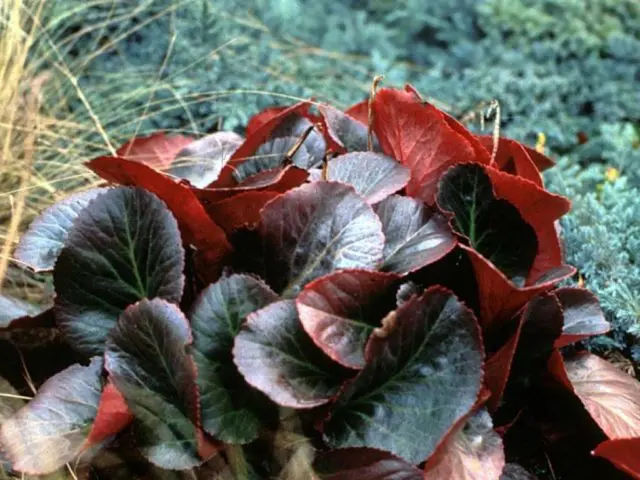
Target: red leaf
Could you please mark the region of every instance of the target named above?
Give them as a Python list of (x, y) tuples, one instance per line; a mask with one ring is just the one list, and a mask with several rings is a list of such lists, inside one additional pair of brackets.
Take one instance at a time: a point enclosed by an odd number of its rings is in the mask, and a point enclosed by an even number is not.
[(472, 416), (455, 434), (451, 435), (445, 443), (439, 446), (438, 450), (428, 461), (425, 467), (425, 478), (460, 480), (499, 480), (505, 465), (505, 454), (501, 438), (493, 429), (491, 418), (485, 410), (480, 410)]
[(234, 231), (243, 227), (250, 227), (258, 223), (260, 219), (260, 211), (263, 206), (271, 200), (281, 195), (280, 193), (272, 191), (249, 191), (217, 202), (205, 208), (210, 217), (229, 235)]
[(106, 180), (124, 185), (133, 185), (141, 187), (153, 193), (165, 202), (178, 221), (183, 238), (186, 243), (194, 245), (199, 251), (203, 265), (203, 271), (209, 271), (208, 278), (214, 279), (222, 267), (223, 261), (232, 249), (223, 230), (211, 220), (191, 188), (175, 181), (169, 177), (143, 164), (131, 161), (118, 157), (99, 157), (87, 163), (88, 167)]
[(110, 381), (103, 389), (95, 420), (84, 445), (88, 446), (98, 444), (121, 431), (133, 420), (133, 416), (127, 407), (125, 399), (122, 395)]
[(251, 136), (257, 132), (262, 126), (266, 124), (279, 115), (289, 107), (283, 106), (275, 106), (264, 109), (260, 112), (252, 117), (249, 121), (245, 130), (245, 134), (247, 137)]
[[(499, 138), (498, 147), (495, 162), (498, 169), (505, 172), (531, 181), (539, 187), (543, 187), (543, 181), (538, 167), (531, 157), (525, 146), (514, 140), (506, 138)], [(493, 136), (479, 136), (475, 138), (490, 152), (493, 150)]]
[(492, 168), (484, 168), (491, 179), (495, 193), (497, 197), (508, 201), (517, 207), (524, 220), (534, 228), (538, 241), (538, 253), (527, 279), (528, 286), (547, 271), (562, 265), (562, 254), (560, 240), (555, 225), (555, 221), (568, 212), (571, 206), (570, 201), (564, 197), (549, 192), (529, 181)]
[(180, 135), (168, 136), (161, 132), (144, 137), (136, 137), (130, 140), (119, 148), (116, 152), (116, 156), (141, 163), (160, 170), (169, 167), (177, 155), (179, 151), (194, 141), (192, 138)]
[(573, 392), (573, 387), (567, 375), (563, 357), (559, 349), (555, 348), (551, 354), (548, 360), (547, 365), (547, 369), (556, 380), (564, 387)]
[(365, 125), (368, 125), (369, 105), (369, 99), (360, 102), (348, 108), (344, 113)]
[(640, 437), (640, 382), (620, 370), (605, 360), (591, 353), (583, 353), (565, 362), (567, 376), (576, 394), (597, 424), (610, 439), (616, 439)]
[(412, 177), (406, 189), (408, 195), (417, 197), (433, 205), (438, 180), (447, 169), (455, 164), (487, 161), (487, 157), (478, 158), (471, 143), (462, 135), (451, 127), (440, 110), (427, 103), (422, 104), (412, 93), (389, 89), (381, 89), (377, 93), (372, 104), (373, 112), (373, 126), (383, 151), (411, 169)]
[(546, 278), (542, 279), (537, 283), (520, 288), (515, 285), (490, 262), (474, 250), (464, 245), (459, 245), (467, 252), (476, 274), (480, 303), (480, 321), (483, 327), (486, 328), (497, 322), (510, 319), (532, 298), (538, 293), (549, 290), (559, 281), (572, 275), (575, 271), (574, 267), (564, 266), (549, 272)]
[(601, 457), (606, 459), (612, 463), (619, 469), (630, 475), (632, 479), (640, 480), (640, 437), (632, 438), (609, 440), (602, 443), (593, 451), (593, 455)]
[(236, 166), (252, 156), (261, 144), (268, 140), (270, 135), (278, 126), (284, 120), (290, 115), (298, 113), (304, 115), (309, 109), (310, 103), (306, 101), (278, 111), (274, 110), (269, 111), (262, 117), (259, 116), (251, 127), (251, 133), (247, 132), (245, 141), (234, 153), (221, 171), (218, 177), (213, 183), (208, 186), (211, 188), (226, 188), (235, 186), (237, 183), (233, 176)]

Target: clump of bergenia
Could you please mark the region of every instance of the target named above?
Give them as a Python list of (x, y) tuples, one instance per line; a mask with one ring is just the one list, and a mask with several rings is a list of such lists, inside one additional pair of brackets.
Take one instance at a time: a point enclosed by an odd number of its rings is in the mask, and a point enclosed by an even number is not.
[[(14, 256), (35, 271), (53, 271), (55, 327), (86, 362), (72, 365), (46, 381), (29, 403), (1, 425), (3, 453), (13, 471), (44, 475), (68, 464), (92, 464), (106, 451), (133, 450), (153, 468), (190, 471), (199, 478), (225, 478), (420, 479), (525, 479), (544, 474), (541, 465), (562, 478), (640, 478), (640, 383), (603, 359), (572, 346), (581, 339), (609, 330), (595, 297), (584, 289), (555, 286), (575, 272), (564, 263), (556, 221), (571, 208), (569, 200), (545, 191), (540, 172), (553, 164), (548, 158), (514, 140), (475, 135), (407, 87), (403, 90), (381, 88), (369, 99), (344, 111), (306, 101), (288, 108), (269, 108), (250, 120), (244, 137), (221, 131), (199, 140), (162, 134), (131, 140), (115, 153), (86, 163), (109, 184), (77, 194), (46, 210), (24, 236)], [(4, 326), (11, 329), (37, 323), (39, 317), (20, 317)]]

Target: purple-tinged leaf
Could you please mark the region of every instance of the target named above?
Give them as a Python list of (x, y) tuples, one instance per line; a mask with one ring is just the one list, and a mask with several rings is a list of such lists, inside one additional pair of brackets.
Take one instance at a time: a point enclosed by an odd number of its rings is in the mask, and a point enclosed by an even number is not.
[(55, 327), (55, 321), (50, 304), (42, 305), (33, 304), (17, 298), (2, 294), (0, 294), (0, 330), (8, 330), (18, 328)]
[(271, 286), (286, 297), (295, 296), (308, 282), (338, 269), (375, 269), (382, 258), (384, 239), (379, 219), (370, 206), (350, 187), (338, 183), (321, 181), (301, 186), (292, 190), (268, 203), (262, 210), (260, 230), (263, 241), (264, 251), (267, 252), (265, 277)]
[(355, 152), (341, 155), (329, 161), (327, 168), (327, 180), (351, 185), (370, 204), (378, 203), (406, 186), (410, 178), (410, 172), (408, 168), (400, 164), (393, 159), (381, 153), (365, 152)]
[(200, 395), (202, 426), (206, 431), (223, 442), (232, 443), (246, 443), (255, 439), (270, 415), (271, 402), (260, 393), (248, 385), (233, 363), (232, 351), (235, 337), (247, 315), (277, 300), (277, 295), (258, 279), (247, 275), (233, 275), (222, 279), (206, 288), (196, 301), (189, 316), (194, 338), (192, 353), (197, 367), (197, 379)]
[(95, 356), (88, 366), (74, 365), (53, 376), (42, 385), (35, 397), (12, 417), (1, 424), (0, 439), (6, 454), (14, 469), (20, 472), (36, 475), (51, 473), (77, 458), (88, 447), (86, 441), (97, 413), (101, 395), (103, 359)]
[(529, 275), (538, 251), (538, 240), (534, 228), (524, 220), (517, 207), (508, 201), (496, 197), (491, 180), (482, 166), (475, 164), (463, 164), (451, 168), (443, 175), (438, 184), (437, 205), (451, 216), (451, 223), (457, 233), (465, 237), (471, 247), (498, 268), (516, 285), (523, 286)]
[(192, 339), (187, 319), (176, 306), (156, 297), (153, 301), (145, 299), (127, 308), (118, 320), (106, 343), (105, 362), (112, 382), (124, 398), (134, 418), (134, 432), (137, 444), (146, 458), (157, 466), (168, 469), (188, 469), (200, 464), (202, 460), (199, 454), (197, 423), (198, 419), (198, 407), (195, 366), (193, 360), (186, 350)]
[(87, 355), (103, 353), (105, 339), (119, 316), (126, 307), (144, 298), (159, 297), (177, 303), (182, 295), (184, 280), (182, 272), (184, 264), (184, 252), (176, 220), (163, 202), (154, 195), (139, 188), (120, 187), (111, 190), (99, 196), (78, 215), (54, 269), (54, 283), (57, 295), (55, 309), (56, 317), (66, 338), (75, 349)]
[(52, 270), (75, 219), (82, 210), (95, 198), (109, 189), (103, 188), (96, 188), (73, 194), (43, 211), (32, 223), (20, 240), (14, 255), (17, 261), (25, 265), (35, 272), (42, 272)]
[(279, 405), (294, 408), (311, 408), (328, 402), (339, 390), (344, 381), (349, 378), (351, 371), (335, 363), (320, 350), (307, 335), (300, 323), (294, 300), (283, 300), (269, 305), (249, 315), (244, 328), (236, 337), (233, 351), (234, 361), (240, 372), (249, 384), (261, 391)]
[(562, 333), (555, 343), (555, 347), (559, 348), (589, 337), (607, 333), (610, 329), (610, 325), (606, 320), (597, 298), (592, 293), (587, 290), (578, 288), (560, 288), (553, 292), (560, 302), (564, 321)]
[(308, 284), (295, 300), (301, 323), (316, 345), (335, 361), (347, 367), (358, 369), (364, 367), (364, 350), (368, 339), (374, 328), (380, 327), (382, 318), (396, 306), (395, 295), (399, 275), (363, 270), (342, 270), (322, 277)]
[(483, 374), (483, 351), (478, 324), (474, 314), (451, 293), (439, 287), (433, 287), (406, 302), (373, 333), (365, 351), (366, 366), (341, 393), (333, 407), (331, 415), (324, 425), (324, 436), (329, 446), (336, 448), (363, 447), (385, 450), (413, 464), (421, 463), (434, 452), (437, 446), (474, 406), (480, 392)]
[[(326, 129), (328, 135), (336, 144), (349, 152), (363, 152), (369, 150), (368, 145), (368, 130), (367, 126), (349, 115), (335, 108), (328, 105), (321, 105), (319, 109), (325, 121)], [(373, 133), (373, 141), (372, 143), (373, 151), (378, 152), (382, 151), (376, 136)]]
[(430, 458), (425, 467), (425, 477), (437, 479), (493, 480), (499, 479), (505, 465), (505, 454), (502, 439), (494, 429), (491, 417), (486, 409), (482, 409), (472, 415), (461, 428), (457, 431), (443, 444), (439, 447), (437, 453)]
[(423, 480), (424, 476), (423, 472), (416, 467), (386, 452), (372, 449), (358, 448), (346, 448), (320, 453), (314, 462), (314, 469), (320, 480)]
[(239, 135), (233, 132), (220, 131), (210, 134), (189, 144), (180, 150), (166, 172), (174, 176), (187, 180), (194, 186), (198, 188), (204, 188), (214, 181), (223, 167), (237, 148), (243, 143), (244, 139)]
[(271, 133), (271, 138), (282, 137), (293, 137), (300, 139), (306, 134), (302, 144), (312, 157), (307, 164), (299, 166), (305, 169), (320, 164), (325, 154), (327, 146), (324, 137), (319, 130), (317, 125), (307, 133), (313, 124), (310, 119), (298, 112), (296, 112), (284, 119)]
[(408, 197), (392, 195), (375, 206), (375, 210), (381, 221), (385, 237), (384, 258), (382, 270), (403, 274), (413, 272), (442, 258), (457, 245), (457, 240), (448, 224), (447, 220), (438, 213), (426, 206), (422, 201)]

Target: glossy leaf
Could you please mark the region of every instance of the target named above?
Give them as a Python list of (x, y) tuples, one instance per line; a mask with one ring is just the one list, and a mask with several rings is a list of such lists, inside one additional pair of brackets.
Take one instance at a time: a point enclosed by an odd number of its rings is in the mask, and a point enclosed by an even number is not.
[(196, 301), (189, 316), (194, 336), (193, 355), (198, 371), (197, 379), (200, 395), (202, 426), (209, 433), (222, 441), (232, 443), (246, 443), (256, 438), (260, 429), (267, 419), (269, 401), (262, 394), (257, 394), (244, 380), (233, 363), (232, 352), (235, 337), (247, 315), (277, 300), (278, 296), (259, 280), (247, 275), (233, 275), (222, 279), (205, 289)]
[(470, 417), (465, 424), (442, 445), (439, 450), (427, 463), (425, 467), (425, 478), (444, 479), (487, 480), (499, 480), (505, 465), (505, 454), (502, 440), (493, 428), (493, 423), (490, 415), (485, 409), (481, 409)]
[[(348, 152), (364, 152), (369, 151), (368, 144), (368, 129), (367, 124), (359, 121), (355, 118), (329, 105), (321, 105), (319, 109), (321, 113), (325, 124), (326, 132), (330, 139), (334, 143), (340, 148)], [(377, 137), (373, 133), (372, 144), (374, 152), (382, 152)]]
[(451, 251), (457, 244), (457, 239), (452, 232), (445, 218), (418, 200), (408, 197), (394, 195), (387, 198), (375, 206), (375, 210), (382, 223), (383, 232), (385, 236), (384, 259), (381, 269), (387, 271), (403, 274), (412, 272), (437, 261)]
[(323, 158), (326, 152), (326, 141), (316, 125), (316, 121), (312, 116), (305, 112), (296, 112), (283, 119), (271, 133), (271, 138), (286, 137), (293, 137), (300, 140), (304, 139), (302, 144), (310, 157), (306, 159), (306, 163), (293, 163), (304, 169), (319, 165)]
[(341, 155), (329, 161), (327, 168), (327, 180), (343, 183), (353, 186), (357, 193), (363, 196), (368, 203), (373, 204), (378, 203), (406, 186), (410, 177), (410, 173), (408, 169), (397, 162), (392, 158), (380, 153), (366, 152), (355, 152)]
[(478, 159), (472, 146), (464, 137), (451, 128), (440, 111), (432, 105), (419, 101), (412, 93), (389, 89), (381, 89), (376, 92), (372, 105), (373, 111), (373, 128), (380, 142), (383, 151), (411, 169), (411, 179), (406, 190), (408, 195), (421, 199), (429, 204), (434, 202), (438, 182), (445, 171), (452, 166), (461, 163), (480, 162), (487, 159)]
[(479, 330), (474, 315), (452, 293), (435, 286), (405, 303), (372, 335), (365, 352), (366, 365), (356, 378), (341, 392), (323, 429), (325, 440), (333, 448), (360, 447), (376, 448), (387, 451), (415, 464), (427, 459), (450, 431), (474, 406), (481, 387), (483, 354)]
[(594, 450), (593, 455), (600, 457), (605, 458), (622, 471), (628, 474), (633, 479), (640, 480), (640, 455), (637, 454), (640, 452), (640, 437), (628, 438), (609, 440), (602, 443)]
[(233, 353), (235, 363), (247, 382), (265, 394), (276, 403), (282, 406), (294, 408), (311, 408), (328, 402), (338, 392), (343, 382), (350, 376), (350, 371), (336, 364), (319, 349), (308, 336), (300, 323), (294, 300), (283, 300), (271, 304), (249, 315), (245, 327), (236, 337)]
[(283, 296), (294, 296), (309, 282), (323, 275), (339, 269), (375, 269), (381, 260), (384, 240), (380, 222), (374, 211), (351, 187), (331, 182), (317, 182), (296, 188), (267, 204), (261, 212), (260, 231), (263, 239), (264, 251), (268, 252), (266, 278), (270, 285), (278, 292), (283, 292)]
[(14, 254), (16, 260), (36, 272), (48, 271), (52, 270), (74, 221), (80, 212), (95, 198), (99, 195), (106, 192), (107, 188), (95, 188), (71, 195), (44, 210), (30, 225), (28, 229), (21, 238)]
[(180, 135), (169, 135), (161, 132), (142, 137), (135, 137), (120, 147), (116, 152), (116, 156), (144, 164), (156, 169), (164, 169), (170, 166), (179, 152), (185, 147), (193, 142), (192, 138)]
[(51, 305), (44, 299), (45, 305), (38, 305), (30, 303), (15, 297), (9, 296), (4, 294), (0, 294), (0, 330), (9, 330), (17, 328), (24, 328), (51, 327), (55, 326), (55, 319), (51, 309)]
[(395, 308), (395, 295), (398, 279), (397, 275), (365, 270), (343, 270), (322, 277), (308, 284), (295, 300), (301, 323), (316, 345), (335, 361), (350, 368), (361, 368), (364, 364), (364, 351), (367, 340), (374, 329), (381, 326), (381, 321), (386, 314)]
[(553, 291), (561, 303), (564, 322), (562, 334), (556, 342), (555, 348), (559, 348), (588, 337), (607, 333), (610, 329), (610, 325), (606, 320), (603, 312), (597, 299), (594, 294), (584, 289), (574, 288), (561, 288)]
[(494, 196), (491, 180), (480, 165), (463, 165), (452, 168), (442, 178), (439, 184), (437, 199), (439, 208), (452, 215), (452, 225), (457, 232), (466, 237), (470, 246), (493, 263), (515, 283), (522, 286), (528, 276), (538, 250), (537, 238), (534, 229), (524, 220), (515, 206)]
[(386, 452), (371, 449), (357, 448), (336, 449), (319, 454), (314, 461), (314, 469), (320, 480), (350, 480), (354, 479), (363, 480), (423, 480), (424, 476), (420, 469)]
[(225, 232), (228, 236), (232, 235), (234, 231), (244, 227), (251, 228), (255, 227), (260, 221), (260, 210), (270, 201), (281, 195), (280, 193), (271, 191), (248, 191), (215, 203), (206, 208), (207, 212), (210, 216)]
[(77, 458), (87, 446), (86, 441), (97, 413), (102, 389), (102, 378), (103, 360), (95, 356), (88, 366), (74, 365), (53, 376), (40, 387), (36, 396), (12, 417), (2, 423), (0, 430), (0, 439), (5, 451), (15, 470), (29, 474), (39, 475), (51, 473)]
[(145, 299), (125, 310), (107, 341), (105, 356), (106, 368), (114, 385), (122, 395), (135, 419), (134, 428), (136, 443), (145, 457), (157, 466), (169, 469), (184, 469), (191, 468), (201, 463), (197, 438), (198, 410), (196, 384), (196, 373), (193, 360), (185, 350), (192, 341), (188, 321), (176, 306), (161, 299)]
[(576, 394), (592, 417), (598, 425), (610, 439), (618, 439), (640, 437), (640, 382), (615, 367), (610, 363), (591, 353), (582, 353), (574, 358), (565, 360), (566, 372)]
[(223, 167), (237, 148), (241, 145), (244, 140), (241, 136), (233, 132), (222, 131), (213, 133), (190, 143), (180, 150), (166, 172), (174, 176), (188, 180), (194, 187), (204, 188), (215, 180)]
[(141, 189), (117, 188), (100, 195), (78, 217), (57, 262), (54, 272), (54, 281), (56, 292), (56, 316), (67, 340), (79, 351), (88, 355), (103, 353), (105, 339), (122, 311), (128, 306), (144, 298), (160, 297), (176, 303), (181, 299), (184, 283), (184, 254), (176, 221), (164, 204), (156, 196)]

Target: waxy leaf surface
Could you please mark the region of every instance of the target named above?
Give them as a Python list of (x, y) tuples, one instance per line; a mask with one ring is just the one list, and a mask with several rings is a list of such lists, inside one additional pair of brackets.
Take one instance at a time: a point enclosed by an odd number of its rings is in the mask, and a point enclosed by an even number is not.
[(554, 291), (554, 293), (560, 302), (564, 320), (562, 334), (556, 342), (555, 347), (559, 348), (591, 336), (607, 333), (610, 329), (610, 325), (606, 320), (597, 298), (595, 295), (587, 290), (578, 288), (561, 288)]
[[(368, 145), (368, 128), (366, 124), (359, 121), (355, 118), (329, 105), (321, 105), (319, 109), (323, 117), (325, 124), (326, 132), (332, 142), (342, 149), (348, 152), (365, 152), (369, 150)], [(376, 136), (373, 133), (372, 142), (373, 152), (382, 152)]]
[(386, 452), (371, 449), (359, 448), (334, 449), (317, 455), (314, 464), (314, 469), (321, 480), (350, 480), (354, 479), (363, 480), (423, 480), (424, 476), (420, 469)]

